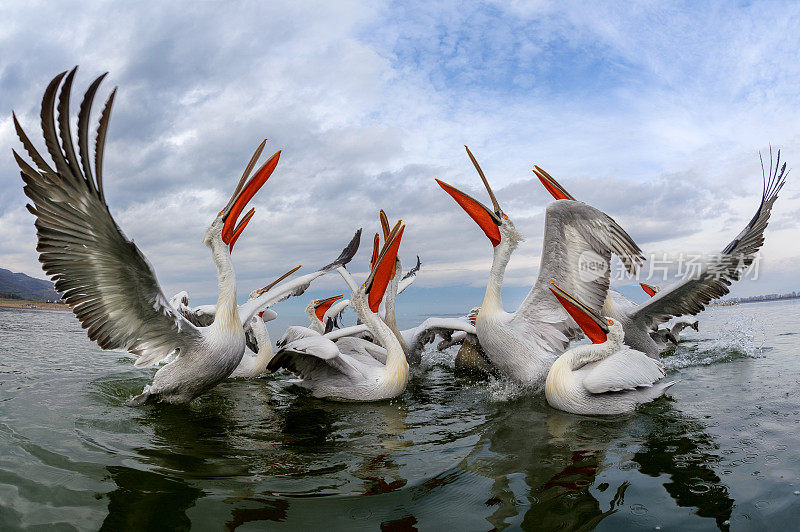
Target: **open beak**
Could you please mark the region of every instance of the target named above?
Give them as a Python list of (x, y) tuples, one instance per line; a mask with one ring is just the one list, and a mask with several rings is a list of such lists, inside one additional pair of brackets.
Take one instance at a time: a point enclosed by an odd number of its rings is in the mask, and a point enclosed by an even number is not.
[[(382, 208), (379, 212), (379, 217), (383, 232), (385, 241), (387, 239), (390, 232), (390, 228), (388, 218), (384, 210)], [(395, 268), (393, 269), (391, 275), (393, 279), (396, 274), (397, 266), (395, 263)], [(376, 247), (377, 249), (377, 242)]]
[(564, 308), (576, 322), (591, 341), (596, 344), (603, 343), (607, 340), (607, 333), (610, 331), (608, 325), (604, 319), (585, 305), (568, 293), (559, 287), (554, 283), (550, 283), (550, 289)]
[(315, 313), (317, 317), (320, 321), (323, 321), (324, 315), (336, 301), (343, 298), (345, 294), (339, 294), (341, 295), (334, 296), (318, 301), (315, 309)]
[(259, 146), (250, 161), (226, 207), (220, 213), (224, 222), (222, 233), (222, 238), (225, 243), (230, 245), (237, 228), (237, 220), (244, 208), (272, 174), (276, 167), (280, 156), (280, 150), (275, 153), (256, 173), (248, 182), (247, 179), (261, 154), (266, 140), (264, 140)]
[(654, 297), (660, 290), (661, 289), (657, 286), (648, 284), (640, 282), (641, 283), (639, 283), (641, 287), (650, 297)]
[(255, 210), (256, 209), (252, 208), (248, 212), (237, 225), (231, 238), (229, 245), (229, 252), (232, 252), (234, 245), (254, 214)]
[(494, 212), (472, 197), (450, 185), (438, 179), (436, 181), (467, 213), (479, 226), (490, 240), (495, 248), (500, 242), (501, 236), (498, 228), (501, 224), (502, 211), (486, 178), (478, 163), (467, 146), (465, 146), (468, 155), (480, 176), (485, 186), (493, 204)]
[(258, 290), (257, 292), (259, 296), (264, 293), (270, 290), (279, 283), (291, 275), (302, 267), (302, 265), (298, 265), (292, 269), (282, 275), (274, 281), (268, 285)]
[(546, 171), (536, 165), (534, 165), (533, 171), (537, 176), (545, 187), (557, 201), (565, 199), (572, 200), (576, 199), (570, 194)]
[(365, 291), (368, 295), (368, 303), (369, 307), (372, 312), (378, 312), (380, 304), (390, 280), (392, 272), (395, 266), (400, 243), (405, 226), (401, 226), (401, 221), (398, 221), (394, 228), (390, 232), (376, 262), (369, 275), (364, 285)]

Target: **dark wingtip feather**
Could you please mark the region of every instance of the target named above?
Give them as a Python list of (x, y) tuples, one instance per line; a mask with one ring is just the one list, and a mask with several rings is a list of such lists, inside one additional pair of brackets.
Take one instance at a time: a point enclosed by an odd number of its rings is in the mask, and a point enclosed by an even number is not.
[(78, 145), (81, 162), (86, 180), (96, 189), (94, 185), (94, 179), (91, 168), (91, 162), (89, 151), (89, 125), (91, 110), (95, 94), (101, 83), (108, 73), (106, 72), (96, 78), (89, 87), (85, 93), (80, 105), (78, 117)]
[(105, 143), (111, 111), (117, 88), (118, 87), (114, 87), (111, 92), (102, 111), (98, 127), (95, 148), (95, 161), (96, 187), (100, 196), (101, 200), (105, 203), (104, 193), (102, 181), (102, 167)]
[(421, 261), (419, 256), (417, 254), (417, 260), (416, 265), (403, 276), (401, 280), (408, 278), (417, 274), (421, 267)]
[(327, 272), (335, 269), (339, 267), (344, 266), (350, 262), (355, 255), (359, 247), (362, 230), (360, 227), (355, 233), (353, 237), (346, 247), (343, 250), (340, 255), (336, 260), (322, 268), (321, 271)]

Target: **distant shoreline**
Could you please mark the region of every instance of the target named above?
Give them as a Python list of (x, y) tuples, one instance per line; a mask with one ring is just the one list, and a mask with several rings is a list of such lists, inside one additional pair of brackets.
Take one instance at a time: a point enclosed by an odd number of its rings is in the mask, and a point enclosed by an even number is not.
[(62, 303), (56, 303), (17, 299), (6, 299), (0, 298), (0, 308), (11, 308), (34, 309), (62, 310), (65, 311), (71, 310), (68, 304)]

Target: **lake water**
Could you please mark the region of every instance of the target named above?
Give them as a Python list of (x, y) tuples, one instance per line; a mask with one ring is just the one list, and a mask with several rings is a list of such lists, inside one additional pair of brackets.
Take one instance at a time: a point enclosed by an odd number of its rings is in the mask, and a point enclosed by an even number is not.
[(428, 361), (414, 373), (407, 391), (395, 401), (376, 404), (334, 404), (295, 395), (283, 377), (225, 383), (187, 407), (128, 407), (123, 403), (151, 380), (153, 371), (136, 370), (127, 354), (100, 351), (69, 312), (0, 309), (0, 530), (49, 525), (60, 529), (183, 528), (211, 529), (483, 530), (498, 529), (563, 530), (705, 530), (796, 529), (800, 520), (800, 302), (790, 301), (713, 308), (701, 315), (700, 332), (687, 330), (675, 355), (665, 358), (671, 379), (680, 379), (667, 396), (627, 416), (585, 417), (553, 411), (542, 399), (503, 381), (473, 382), (453, 373), (455, 351), (429, 354)]

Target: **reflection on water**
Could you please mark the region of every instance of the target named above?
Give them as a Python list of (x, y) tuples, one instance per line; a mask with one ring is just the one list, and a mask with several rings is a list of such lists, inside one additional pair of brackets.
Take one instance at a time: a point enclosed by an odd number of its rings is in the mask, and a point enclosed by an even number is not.
[(800, 316), (791, 303), (718, 308), (706, 313), (700, 333), (691, 333), (667, 361), (672, 377), (680, 380), (670, 395), (630, 415), (601, 418), (570, 415), (550, 409), (542, 399), (501, 381), (476, 381), (460, 377), (453, 372), (454, 349), (415, 372), (405, 395), (393, 401), (374, 404), (330, 404), (296, 393), (286, 377), (226, 383), (190, 405), (129, 408), (123, 402), (147, 384), (152, 374), (134, 369), (126, 353), (101, 353), (67, 312), (0, 311), (0, 529), (55, 525), (94, 529), (207, 528), (246, 529), (258, 527), (407, 530), (430, 528), (560, 530), (647, 528), (705, 529), (797, 523), (800, 486), (800, 401), (794, 393), (800, 380), (797, 369), (796, 324), (774, 316)]
[(693, 508), (698, 516), (713, 518), (720, 529), (727, 530), (734, 503), (727, 488), (715, 471), (722, 459), (718, 452), (719, 445), (705, 431), (704, 424), (678, 411), (658, 405), (647, 407), (650, 412), (653, 428), (644, 439), (640, 448), (631, 459), (640, 465), (639, 473), (656, 477), (668, 474), (669, 480), (662, 485), (678, 506)]

